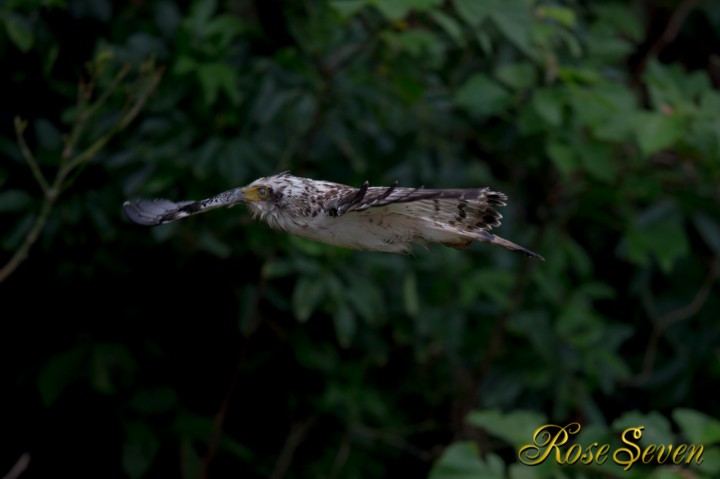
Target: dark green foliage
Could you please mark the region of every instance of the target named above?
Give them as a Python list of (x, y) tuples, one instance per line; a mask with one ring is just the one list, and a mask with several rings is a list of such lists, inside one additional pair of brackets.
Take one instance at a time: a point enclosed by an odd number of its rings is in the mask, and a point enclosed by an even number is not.
[[(720, 50), (720, 5), (701, 3), (554, 2), (514, 0), (244, 0), (212, 1), (8, 0), (0, 5), (1, 102), (0, 109), (0, 281), (3, 397), (1, 475), (29, 452), (28, 477), (116, 477), (525, 478), (594, 477), (711, 478), (720, 476), (720, 409), (714, 387), (720, 380), (720, 305), (717, 282), (720, 265), (720, 108), (717, 61)], [(252, 220), (244, 208), (215, 212), (153, 229), (134, 228), (121, 216), (122, 201), (139, 196), (197, 200), (286, 169), (298, 175), (352, 184), (452, 187), (490, 186), (511, 196), (499, 233), (544, 255), (544, 264), (504, 250), (475, 245), (466, 252), (437, 247), (408, 256), (346, 251), (280, 234)], [(522, 465), (516, 452), (543, 423), (566, 424), (582, 423), (581, 442), (616, 442), (624, 428), (644, 424), (648, 442), (706, 444), (702, 466), (636, 465), (627, 473), (610, 461), (602, 466)]]

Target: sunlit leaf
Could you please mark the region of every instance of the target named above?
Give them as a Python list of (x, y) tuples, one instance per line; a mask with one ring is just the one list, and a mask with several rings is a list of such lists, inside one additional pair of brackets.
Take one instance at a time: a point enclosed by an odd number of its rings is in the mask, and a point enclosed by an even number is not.
[(669, 116), (659, 113), (652, 113), (644, 112), (638, 114), (634, 120), (635, 124), (635, 133), (637, 138), (638, 144), (645, 155), (651, 155), (667, 148), (671, 147), (685, 135), (684, 120), (677, 116)]
[(339, 0), (330, 2), (330, 6), (345, 20), (352, 18), (358, 12), (363, 8), (370, 3), (368, 0)]
[(537, 7), (537, 14), (543, 18), (553, 20), (568, 28), (574, 27), (577, 19), (575, 13), (572, 9), (564, 7), (545, 6)]
[(479, 26), (481, 22), (488, 17), (492, 9), (487, 6), (487, 2), (481, 2), (474, 0), (453, 0), (454, 5), (462, 19), (474, 26)]
[(451, 16), (438, 9), (430, 11), (430, 15), (437, 24), (459, 45), (463, 45), (464, 43), (463, 31), (459, 23)]
[(720, 442), (720, 420), (710, 416), (702, 412), (686, 408), (676, 408), (672, 413), (672, 417), (679, 425), (683, 433), (692, 443), (697, 444), (710, 445)]
[(490, 479), (504, 479), (504, 466), (502, 460), (496, 456), (491, 454), (485, 459), (480, 458), (477, 444), (469, 442), (457, 442), (450, 445), (443, 453), (431, 469), (429, 476), (430, 479), (475, 479), (479, 477)]
[(488, 433), (501, 438), (513, 446), (518, 446), (527, 443), (533, 436), (534, 431), (539, 427), (546, 423), (546, 419), (542, 414), (532, 411), (526, 411), (518, 410), (504, 414), (498, 410), (473, 411), (468, 415), (467, 420), (470, 424), (485, 429)]

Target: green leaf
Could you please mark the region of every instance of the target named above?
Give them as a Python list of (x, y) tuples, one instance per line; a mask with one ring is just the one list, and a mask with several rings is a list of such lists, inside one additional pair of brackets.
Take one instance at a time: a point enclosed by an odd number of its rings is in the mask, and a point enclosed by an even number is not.
[(432, 10), (430, 13), (431, 18), (455, 41), (455, 43), (461, 46), (465, 44), (462, 28), (460, 24), (451, 16), (438, 9), (439, 10)]
[(486, 6), (488, 2), (473, 0), (453, 0), (453, 3), (460, 17), (471, 26), (478, 27), (482, 21), (489, 17), (490, 9)]
[(27, 209), (32, 202), (32, 195), (23, 190), (15, 189), (0, 191), (0, 213), (17, 212)]
[(523, 464), (519, 463), (510, 464), (508, 477), (511, 479), (542, 479), (547, 477), (535, 467), (529, 467)]
[[(399, 0), (410, 4), (412, 9), (419, 11), (425, 11), (439, 7), (443, 5), (444, 0)], [(384, 0), (378, 0), (381, 1), (386, 1)]]
[(406, 17), (411, 10), (424, 11), (441, 4), (443, 0), (369, 0), (388, 20), (395, 21)]
[(586, 171), (592, 176), (605, 181), (611, 181), (615, 179), (617, 171), (613, 162), (615, 155), (611, 146), (604, 142), (594, 141), (587, 141), (581, 144), (579, 155), (580, 162)]
[(173, 67), (173, 72), (178, 75), (183, 75), (195, 71), (198, 67), (198, 62), (193, 58), (189, 56), (185, 55), (179, 55)]
[(144, 477), (152, 465), (155, 457), (160, 447), (160, 442), (151, 428), (147, 424), (136, 421), (125, 424), (125, 440), (122, 457), (123, 470), (127, 473), (129, 477), (134, 479)]
[(706, 214), (706, 213), (699, 212), (692, 216), (694, 224), (698, 232), (707, 245), (715, 252), (720, 252), (720, 225), (717, 220)]
[(241, 98), (240, 93), (237, 72), (228, 63), (214, 62), (200, 64), (197, 68), (197, 72), (206, 105), (211, 106), (216, 102), (219, 93), (223, 91), (235, 106), (239, 103)]
[(342, 347), (347, 348), (349, 347), (355, 334), (357, 327), (357, 320), (354, 313), (345, 303), (341, 303), (337, 308), (333, 316), (336, 334), (339, 342)]
[(382, 36), (384, 40), (397, 49), (406, 51), (411, 55), (417, 57), (426, 56), (428, 52), (432, 52), (437, 44), (438, 40), (435, 34), (429, 31), (415, 30), (406, 30), (399, 32), (383, 32)]
[(388, 1), (383, 1), (373, 2), (374, 5), (386, 19), (393, 21), (402, 19), (409, 13), (410, 7), (403, 2), (390, 0)]
[(220, 239), (209, 230), (203, 230), (197, 237), (197, 243), (199, 248), (219, 258), (227, 258), (231, 256), (232, 252), (232, 248), (225, 242)]
[(117, 390), (118, 383), (122, 381), (122, 378), (127, 377), (137, 368), (136, 363), (131, 353), (125, 345), (112, 343), (98, 343), (93, 345), (90, 367), (90, 373), (89, 380), (92, 387), (97, 391), (104, 394), (114, 394)]
[(641, 15), (637, 15), (635, 10), (630, 4), (621, 2), (592, 2), (592, 9), (599, 19), (598, 23), (604, 26), (611, 26), (614, 35), (629, 38), (635, 42), (639, 42), (643, 40), (644, 29)]
[(612, 423), (612, 428), (617, 432), (621, 432), (632, 427), (644, 427), (640, 441), (641, 445), (654, 444), (672, 444), (674, 439), (670, 422), (667, 418), (658, 413), (653, 411), (648, 414), (643, 414), (637, 411), (630, 411), (625, 413)]
[[(515, 277), (505, 269), (498, 269), (485, 268), (467, 273), (464, 279), (459, 285), (459, 304), (470, 306), (476, 304), (478, 296), (490, 298), (495, 304), (507, 306), (512, 296), (511, 291), (515, 281)], [(488, 285), (494, 285), (489, 288)]]
[(634, 120), (635, 124), (635, 134), (640, 148), (643, 153), (648, 156), (675, 145), (685, 134), (684, 121), (682, 118), (676, 115), (667, 115), (659, 113), (642, 112), (637, 114)]
[(4, 24), (6, 30), (9, 38), (21, 52), (26, 53), (31, 49), (34, 42), (34, 35), (30, 24), (26, 18), (14, 13), (8, 13), (3, 16)]
[(556, 141), (549, 141), (546, 146), (548, 155), (560, 172), (564, 175), (569, 175), (579, 167), (579, 162), (573, 149), (569, 145)]
[(539, 413), (532, 411), (517, 410), (505, 414), (496, 408), (491, 410), (477, 411), (470, 412), (467, 417), (468, 423), (484, 429), (489, 433), (504, 440), (514, 446), (519, 446), (527, 443), (532, 438), (534, 433), (537, 428), (546, 423), (546, 417)]
[(558, 126), (562, 123), (564, 102), (564, 95), (561, 90), (555, 89), (542, 89), (535, 92), (532, 98), (532, 104), (537, 114), (549, 124), (553, 126)]
[(565, 7), (545, 6), (539, 6), (536, 10), (537, 15), (541, 18), (557, 21), (561, 25), (568, 28), (572, 28), (576, 25), (577, 18), (574, 10)]
[(352, 273), (345, 276), (347, 287), (345, 293), (346, 300), (367, 324), (381, 324), (384, 320), (384, 313), (385, 307), (380, 286), (366, 277)]
[(33, 225), (36, 216), (32, 214), (24, 214), (21, 218), (13, 227), (9, 229), (1, 239), (1, 248), (7, 251), (14, 250), (23, 242)]
[(522, 52), (530, 56), (534, 56), (535, 52), (530, 43), (530, 32), (532, 24), (532, 14), (528, 5), (524, 0), (492, 0), (496, 2), (491, 11), (491, 18), (501, 32)]
[(689, 244), (683, 224), (682, 218), (674, 205), (666, 202), (657, 204), (645, 210), (636, 220), (635, 224), (629, 227), (624, 240), (628, 258), (637, 264), (646, 265), (650, 256), (656, 257), (663, 271), (667, 273), (671, 271), (675, 260), (689, 253)]
[(454, 100), (458, 106), (467, 110), (471, 113), (479, 117), (489, 116), (504, 110), (510, 100), (510, 96), (508, 92), (498, 84), (485, 75), (481, 74), (474, 75), (456, 91)]
[(403, 296), (406, 314), (414, 319), (418, 316), (420, 309), (420, 303), (418, 295), (417, 282), (417, 278), (415, 272), (407, 272), (403, 281)]
[(207, 417), (185, 411), (182, 411), (175, 420), (173, 425), (173, 429), (182, 435), (185, 436), (203, 441), (207, 439), (212, 431), (214, 424), (212, 417)]
[(271, 279), (290, 276), (295, 272), (293, 262), (285, 258), (272, 258), (265, 262), (261, 270), (261, 276), (267, 279)]
[(205, 36), (206, 34), (205, 27), (217, 10), (217, 0), (195, 0), (193, 1), (187, 21), (193, 33), (199, 36)]
[(710, 416), (702, 412), (686, 408), (676, 408), (672, 413), (672, 417), (680, 427), (684, 435), (694, 444), (708, 446), (720, 442), (720, 420)]
[(537, 82), (537, 78), (536, 71), (533, 65), (528, 62), (520, 62), (516, 63), (504, 64), (497, 71), (497, 78), (502, 81), (505, 85), (517, 90), (523, 90), (528, 89)]
[(51, 151), (59, 151), (62, 147), (62, 135), (55, 126), (49, 121), (45, 119), (38, 119), (34, 124), (38, 142), (44, 149)]
[(330, 4), (331, 8), (337, 12), (340, 17), (344, 20), (348, 20), (357, 14), (363, 8), (370, 3), (370, 0), (339, 0), (335, 1), (331, 1)]
[(292, 303), (293, 311), (298, 321), (303, 322), (308, 320), (319, 304), (325, 293), (322, 282), (315, 278), (311, 278), (306, 276), (301, 276), (296, 283), (292, 298)]
[(636, 111), (636, 101), (631, 91), (625, 87), (605, 83), (601, 83), (587, 88), (574, 88), (570, 90), (569, 99), (575, 115), (583, 124), (588, 126), (597, 138), (601, 140), (618, 141), (627, 141), (635, 126)]
[(430, 479), (504, 479), (504, 466), (502, 460), (497, 456), (493, 454), (487, 454), (485, 461), (479, 457), (479, 452), (477, 444), (467, 441), (463, 442), (456, 442), (447, 447), (441, 456), (431, 469), (429, 476)]
[(83, 347), (75, 347), (67, 351), (55, 355), (50, 358), (42, 369), (38, 377), (38, 386), (43, 403), (46, 407), (52, 404), (62, 392), (66, 388), (87, 373), (87, 361), (89, 357), (89, 351)]
[(131, 398), (129, 403), (132, 408), (144, 414), (158, 414), (167, 412), (173, 409), (177, 404), (177, 395), (175, 391), (168, 387), (159, 387), (151, 389), (144, 389), (140, 390)]
[(196, 450), (192, 441), (188, 439), (181, 440), (180, 455), (180, 459), (183, 466), (181, 469), (182, 475), (182, 479), (194, 479), (204, 474), (204, 460)]

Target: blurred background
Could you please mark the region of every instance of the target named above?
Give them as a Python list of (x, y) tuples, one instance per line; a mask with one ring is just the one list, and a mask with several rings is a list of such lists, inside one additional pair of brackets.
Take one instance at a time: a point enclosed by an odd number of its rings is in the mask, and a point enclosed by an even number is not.
[[(2, 380), (0, 473), (9, 477), (356, 478), (416, 477), (505, 479), (610, 478), (700, 479), (720, 477), (720, 406), (714, 389), (720, 379), (720, 291), (717, 280), (720, 239), (720, 3), (707, 1), (448, 0), (4, 0), (0, 5), (0, 326)], [(545, 255), (544, 263), (482, 244), (461, 252), (436, 246), (407, 256), (343, 250), (280, 234), (251, 219), (245, 207), (217, 211), (153, 229), (135, 227), (122, 216), (122, 202), (134, 198), (200, 199), (284, 170), (303, 176), (351, 184), (451, 187), (490, 186), (511, 196), (499, 234)], [(626, 426), (645, 426), (644, 443), (705, 444), (703, 465), (636, 465), (626, 472), (610, 461), (601, 466), (525, 466), (516, 453), (542, 424), (582, 423), (581, 442), (620, 445), (619, 434)]]

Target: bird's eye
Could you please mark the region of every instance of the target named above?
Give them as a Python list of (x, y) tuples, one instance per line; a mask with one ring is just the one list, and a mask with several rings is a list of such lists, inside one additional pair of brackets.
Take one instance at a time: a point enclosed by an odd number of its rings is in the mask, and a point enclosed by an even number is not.
[(266, 187), (262, 187), (258, 188), (257, 193), (258, 198), (262, 199), (266, 199), (270, 194), (270, 189)]

